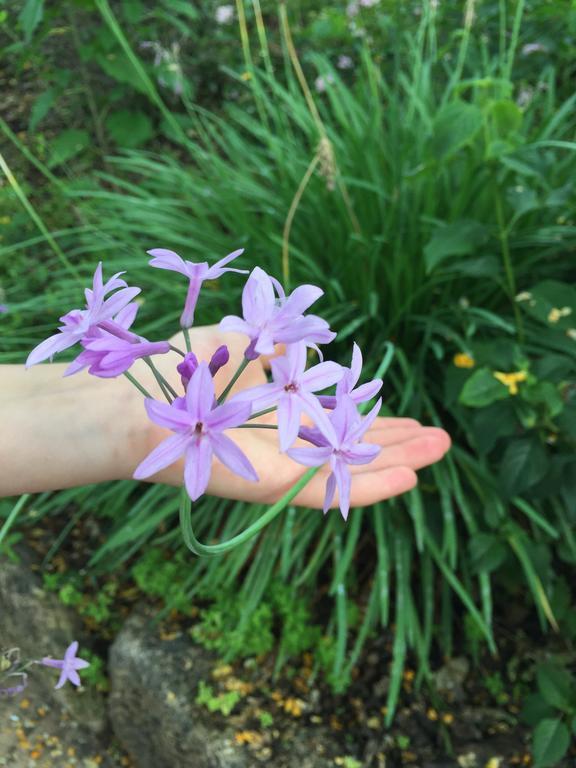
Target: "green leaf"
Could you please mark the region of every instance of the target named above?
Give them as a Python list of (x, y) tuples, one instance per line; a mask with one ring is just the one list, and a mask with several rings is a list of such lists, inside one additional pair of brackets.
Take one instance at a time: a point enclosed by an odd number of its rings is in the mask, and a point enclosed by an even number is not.
[(472, 414), (470, 421), (470, 425), (475, 442), (479, 451), (483, 454), (490, 452), (500, 438), (515, 435), (518, 430), (519, 423), (516, 415), (512, 398), (508, 398), (493, 403)]
[(26, 1), (18, 17), (19, 22), (23, 30), (26, 43), (29, 43), (36, 28), (42, 19), (43, 18), (44, 4), (44, 0), (26, 0)]
[(541, 381), (534, 384), (530, 383), (522, 388), (522, 398), (527, 402), (535, 406), (541, 405), (545, 406), (551, 419), (557, 416), (563, 411), (564, 403), (556, 385), (548, 381)]
[(534, 485), (546, 475), (548, 464), (548, 455), (538, 439), (534, 438), (521, 438), (509, 441), (500, 464), (499, 478), (504, 493), (508, 496), (514, 496)]
[(547, 768), (555, 764), (565, 756), (570, 744), (570, 735), (567, 727), (561, 720), (549, 718), (541, 721), (536, 728), (534, 733), (533, 746), (534, 768)]
[(470, 378), (466, 381), (459, 398), (459, 402), (469, 407), (483, 407), (489, 405), (498, 400), (508, 399), (509, 395), (507, 388), (500, 383), (494, 376), (492, 371), (487, 368), (481, 368), (474, 372)]
[(148, 116), (142, 112), (125, 110), (121, 110), (111, 114), (106, 121), (106, 127), (112, 138), (117, 144), (123, 147), (133, 148), (141, 145), (147, 142), (154, 134), (154, 130), (152, 122)]
[(474, 573), (485, 572), (490, 572), (498, 568), (506, 558), (508, 550), (505, 544), (496, 535), (484, 533), (478, 533), (470, 540), (469, 547), (471, 562), (471, 567)]
[(52, 144), (49, 159), (47, 164), (49, 168), (53, 168), (66, 162), (77, 155), (90, 145), (90, 137), (87, 131), (79, 129), (71, 129), (64, 131), (58, 135)]
[(135, 90), (141, 93), (147, 93), (147, 89), (145, 85), (128, 58), (122, 53), (111, 53), (106, 56), (98, 58), (98, 62), (101, 67), (110, 77), (119, 82), (129, 85)]
[(520, 306), (529, 314), (550, 328), (563, 331), (576, 326), (576, 288), (569, 284), (553, 280), (547, 280), (538, 284), (529, 291), (526, 299), (519, 302)]
[(550, 718), (554, 716), (555, 712), (539, 693), (531, 693), (524, 699), (520, 715), (520, 719), (525, 723), (533, 727), (537, 727), (538, 723), (546, 718)]
[(433, 125), (433, 131), (430, 144), (431, 153), (437, 160), (441, 161), (456, 153), (463, 147), (471, 143), (483, 126), (483, 116), (481, 111), (478, 107), (463, 101), (455, 101), (440, 109), (436, 116)]
[(498, 138), (505, 139), (518, 132), (522, 126), (523, 116), (522, 111), (513, 101), (505, 99), (491, 102), (489, 112), (492, 121), (492, 125), (495, 133)]
[(487, 239), (487, 228), (478, 222), (467, 220), (461, 220), (443, 226), (435, 231), (430, 241), (424, 248), (424, 252), (427, 272), (431, 271), (448, 257), (459, 255), (470, 255)]
[(52, 88), (49, 88), (38, 96), (32, 105), (28, 128), (30, 132), (34, 132), (39, 124), (48, 113), (54, 104), (58, 95), (56, 89)]
[(563, 711), (569, 711), (574, 704), (574, 679), (570, 673), (564, 668), (552, 662), (546, 662), (539, 665), (537, 669), (537, 680), (540, 692), (546, 701), (552, 706)]

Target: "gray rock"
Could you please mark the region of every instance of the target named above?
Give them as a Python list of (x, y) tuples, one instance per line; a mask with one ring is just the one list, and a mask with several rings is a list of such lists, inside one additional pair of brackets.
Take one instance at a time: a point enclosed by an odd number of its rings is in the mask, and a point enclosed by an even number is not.
[(213, 682), (211, 673), (215, 665), (214, 657), (185, 636), (162, 640), (149, 618), (142, 613), (131, 616), (111, 646), (109, 666), (111, 688), (109, 711), (113, 729), (122, 746), (131, 754), (138, 768), (250, 768), (262, 764), (272, 764), (277, 768), (334, 768), (334, 755), (329, 755), (325, 745), (330, 744), (330, 734), (322, 727), (315, 728), (300, 722), (283, 732), (280, 743), (254, 750), (237, 743), (234, 737), (239, 727), (238, 717), (232, 716), (226, 722), (221, 715), (211, 713), (195, 702), (200, 681)]
[[(79, 656), (86, 644), (83, 640), (82, 624), (76, 613), (62, 604), (55, 595), (44, 591), (39, 578), (33, 571), (25, 550), (21, 550), (22, 562), (16, 564), (3, 557), (0, 569), (0, 648), (19, 648), (22, 659), (40, 659), (45, 656), (60, 658), (72, 640), (78, 640), (80, 644)], [(103, 697), (95, 690), (89, 687), (76, 689), (70, 684), (55, 692), (54, 687), (58, 679), (58, 670), (39, 666), (30, 668), (30, 684), (36, 695), (48, 705), (63, 709), (76, 721), (94, 734), (103, 733), (107, 727), (106, 712)]]

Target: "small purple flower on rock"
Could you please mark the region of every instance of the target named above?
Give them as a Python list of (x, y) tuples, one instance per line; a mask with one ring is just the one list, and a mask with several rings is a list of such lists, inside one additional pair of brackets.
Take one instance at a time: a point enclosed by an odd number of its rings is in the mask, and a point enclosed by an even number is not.
[(147, 251), (147, 253), (153, 257), (149, 264), (154, 267), (180, 273), (189, 279), (189, 285), (184, 308), (180, 320), (181, 327), (188, 328), (192, 326), (194, 321), (194, 313), (202, 283), (206, 280), (215, 280), (226, 272), (235, 272), (247, 275), (247, 271), (224, 266), (235, 259), (243, 253), (244, 249), (239, 249), (229, 254), (210, 267), (207, 262), (194, 263), (183, 259), (176, 253), (170, 250), (160, 248)]
[(39, 662), (45, 666), (57, 668), (61, 670), (61, 675), (54, 689), (61, 689), (68, 679), (73, 685), (81, 686), (81, 681), (77, 671), (90, 666), (90, 663), (76, 656), (78, 648), (78, 642), (74, 641), (67, 649), (63, 660), (57, 660), (46, 657)]
[(219, 406), (215, 404), (214, 382), (207, 363), (201, 361), (189, 380), (185, 398), (179, 398), (170, 405), (150, 399), (144, 401), (149, 418), (158, 425), (168, 428), (175, 433), (160, 443), (136, 469), (133, 476), (136, 480), (149, 477), (177, 461), (181, 456), (185, 457), (184, 481), (189, 496), (194, 501), (204, 494), (209, 482), (214, 455), (233, 472), (250, 481), (258, 481), (257, 474), (248, 459), (232, 440), (224, 434), (224, 430), (238, 427), (250, 417), (250, 403), (232, 400)]
[(310, 416), (316, 425), (322, 425), (323, 431), (335, 441), (336, 435), (328, 416), (313, 393), (326, 388), (337, 382), (343, 375), (343, 368), (335, 362), (321, 362), (306, 371), (306, 343), (300, 342), (288, 346), (286, 356), (271, 360), (271, 367), (273, 382), (242, 391), (233, 399), (240, 402), (247, 400), (251, 402), (253, 413), (269, 408), (277, 403), (278, 429), (281, 451), (286, 451), (293, 443), (298, 435), (302, 411)]
[[(327, 481), (325, 498), (323, 508), (325, 514), (330, 507), (337, 487), (339, 492), (339, 505), (343, 518), (347, 519), (350, 505), (351, 477), (348, 465), (369, 464), (381, 450), (380, 446), (359, 442), (377, 417), (381, 404), (380, 399), (364, 419), (359, 414), (355, 404), (349, 396), (343, 394), (330, 417), (333, 432), (327, 433), (321, 428), (312, 429), (304, 427), (299, 432), (300, 437), (312, 443), (314, 447), (291, 448), (287, 454), (297, 462), (307, 466), (320, 466), (329, 462), (332, 471)], [(332, 439), (335, 432), (336, 439)]]
[(349, 395), (353, 402), (357, 405), (373, 398), (380, 390), (383, 383), (381, 379), (375, 379), (356, 387), (361, 374), (363, 361), (360, 349), (356, 343), (354, 343), (351, 363), (350, 368), (346, 368), (342, 379), (338, 382), (335, 396), (319, 396), (319, 400), (323, 407), (331, 409), (335, 408), (339, 399), (344, 395)]
[[(59, 328), (57, 333), (42, 342), (31, 351), (26, 362), (26, 368), (37, 364), (74, 345), (88, 335), (94, 328), (107, 321), (111, 320), (133, 300), (140, 292), (140, 288), (128, 288), (125, 281), (119, 278), (122, 272), (117, 273), (104, 284), (102, 276), (102, 264), (100, 261), (94, 275), (92, 289), (85, 289), (86, 308), (82, 310), (78, 309), (72, 310), (60, 318), (62, 324)], [(116, 291), (113, 296), (105, 298), (112, 291)]]
[(319, 287), (308, 285), (299, 286), (287, 298), (280, 284), (257, 266), (252, 272), (245, 285), (242, 296), (243, 317), (225, 316), (220, 323), (221, 330), (241, 333), (250, 337), (250, 343), (245, 353), (246, 358), (252, 360), (263, 354), (274, 354), (274, 343), (293, 343), (304, 340), (308, 346), (322, 343), (330, 343), (337, 335), (331, 331), (327, 322), (318, 316), (302, 314), (324, 294)]

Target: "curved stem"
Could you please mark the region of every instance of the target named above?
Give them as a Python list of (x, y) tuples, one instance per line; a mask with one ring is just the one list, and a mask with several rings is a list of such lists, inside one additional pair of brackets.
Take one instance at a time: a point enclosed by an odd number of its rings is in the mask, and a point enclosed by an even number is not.
[(124, 375), (143, 395), (148, 398), (153, 399), (151, 394), (146, 390), (144, 386), (140, 384), (134, 376), (125, 370)]
[(224, 390), (219, 397), (217, 401), (219, 405), (223, 403), (234, 385), (249, 363), (251, 361), (244, 357), (237, 370), (228, 384)]
[(0, 531), (0, 546), (4, 539), (9, 532), (17, 517), (30, 497), (30, 494), (23, 494), (20, 498), (11, 511)]
[(174, 399), (179, 396), (162, 374), (158, 371), (151, 358), (147, 356), (143, 358), (146, 363), (150, 368), (159, 385), (168, 401), (171, 402), (171, 395)]
[(204, 556), (220, 555), (250, 540), (280, 514), (300, 491), (311, 479), (319, 471), (319, 467), (308, 470), (292, 488), (278, 501), (273, 505), (256, 521), (243, 531), (227, 541), (213, 545), (203, 545), (196, 538), (193, 531), (191, 521), (191, 501), (185, 488), (182, 489), (180, 507), (180, 523), (185, 544), (195, 555)]

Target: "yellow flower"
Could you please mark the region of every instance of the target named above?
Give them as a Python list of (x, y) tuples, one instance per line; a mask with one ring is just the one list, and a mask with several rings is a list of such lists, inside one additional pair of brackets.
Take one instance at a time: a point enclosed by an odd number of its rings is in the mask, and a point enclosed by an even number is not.
[(245, 71), (240, 76), (243, 81), (248, 81), (252, 79), (252, 75), (251, 72)]
[(459, 368), (472, 368), (475, 366), (475, 362), (473, 358), (469, 355), (465, 353), (459, 353), (453, 356), (453, 361), (454, 365)]
[(556, 308), (551, 309), (548, 315), (548, 322), (552, 323), (556, 323), (563, 317), (568, 316), (572, 313), (572, 309), (569, 307), (564, 307), (560, 309)]
[(518, 392), (518, 383), (527, 380), (527, 374), (525, 371), (521, 371), (514, 373), (506, 373), (497, 371), (492, 373), (494, 377), (508, 388), (510, 395), (516, 395)]

